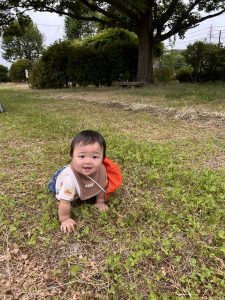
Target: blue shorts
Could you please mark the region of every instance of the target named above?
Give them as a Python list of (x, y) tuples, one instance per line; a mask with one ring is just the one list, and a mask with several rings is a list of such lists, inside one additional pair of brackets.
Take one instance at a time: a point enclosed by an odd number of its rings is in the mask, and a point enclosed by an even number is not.
[(56, 194), (56, 181), (58, 176), (66, 167), (67, 166), (62, 166), (64, 167), (59, 168), (53, 175), (50, 182), (49, 182), (48, 186), (48, 190), (53, 193)]

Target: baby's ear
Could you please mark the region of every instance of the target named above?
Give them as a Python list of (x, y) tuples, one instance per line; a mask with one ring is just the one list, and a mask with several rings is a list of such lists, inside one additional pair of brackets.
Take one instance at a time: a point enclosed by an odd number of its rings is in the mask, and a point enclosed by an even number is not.
[(71, 149), (69, 153), (70, 158), (74, 157), (73, 156), (73, 150)]

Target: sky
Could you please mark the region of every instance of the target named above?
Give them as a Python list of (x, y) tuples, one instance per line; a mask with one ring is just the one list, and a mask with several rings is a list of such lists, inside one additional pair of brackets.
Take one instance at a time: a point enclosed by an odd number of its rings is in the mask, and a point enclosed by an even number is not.
[[(164, 43), (167, 49), (185, 49), (188, 44), (193, 44), (195, 41), (200, 40), (215, 43), (219, 43), (219, 35), (221, 43), (225, 46), (225, 13), (220, 16), (207, 20), (201, 23), (196, 27), (187, 31), (185, 35), (185, 38), (181, 40), (178, 38), (174, 41), (175, 40), (169, 41), (170, 40), (164, 41)], [(59, 15), (51, 13), (37, 13), (32, 12), (30, 15), (33, 21), (38, 27), (40, 31), (45, 37), (45, 46), (52, 44), (59, 39), (63, 39), (65, 35), (64, 30), (64, 17), (60, 17)], [(12, 64), (6, 61), (2, 58), (2, 52), (0, 48), (0, 64), (9, 67)]]

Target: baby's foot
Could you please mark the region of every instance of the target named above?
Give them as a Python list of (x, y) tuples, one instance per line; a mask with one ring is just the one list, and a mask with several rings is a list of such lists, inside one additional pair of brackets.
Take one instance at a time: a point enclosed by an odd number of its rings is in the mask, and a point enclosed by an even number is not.
[(100, 211), (105, 211), (109, 209), (108, 205), (104, 202), (96, 202), (95, 205)]

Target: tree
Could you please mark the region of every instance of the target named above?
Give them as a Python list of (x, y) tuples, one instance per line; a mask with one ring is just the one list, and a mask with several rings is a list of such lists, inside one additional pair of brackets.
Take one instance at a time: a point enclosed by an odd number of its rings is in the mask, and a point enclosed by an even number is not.
[(91, 36), (95, 34), (97, 30), (97, 28), (93, 22), (87, 21), (83, 21), (71, 18), (72, 17), (66, 17), (65, 22), (65, 29), (66, 37), (71, 40), (81, 38), (83, 38), (87, 36)]
[[(98, 30), (98, 24), (95, 22), (87, 20), (80, 20), (67, 16), (65, 20), (65, 29), (66, 37), (69, 39), (74, 39), (83, 38), (87, 36), (91, 36), (95, 34)], [(76, 13), (80, 15), (89, 15), (91, 18), (91, 13), (89, 9), (81, 4), (78, 0), (74, 5), (73, 10), (76, 10)]]
[[(99, 25), (95, 22), (87, 20), (80, 20), (67, 16), (65, 20), (65, 30), (66, 36), (67, 38), (72, 40), (73, 39), (83, 38), (87, 36), (92, 36), (96, 34), (98, 30)], [(80, 15), (86, 15), (93, 16), (93, 12), (90, 12), (90, 11), (87, 7), (83, 5), (78, 1), (74, 1), (73, 10), (73, 11), (76, 10), (76, 13)]]
[(224, 80), (225, 60), (225, 47), (220, 47), (216, 44), (209, 43), (205, 43), (201, 41), (198, 41), (193, 44), (188, 45), (187, 49), (184, 53), (185, 58), (187, 63), (191, 65), (193, 69), (193, 74), (197, 81), (202, 82), (200, 81), (219, 80)]
[(44, 37), (40, 32), (37, 27), (32, 21), (32, 20), (28, 18), (25, 20), (18, 19), (13, 21), (5, 28), (2, 39), (3, 58), (11, 62), (15, 61), (19, 59), (29, 59), (31, 62), (38, 58), (40, 54), (43, 49), (43, 45)]
[(177, 70), (182, 67), (185, 66), (185, 59), (181, 52), (176, 50), (171, 50), (173, 51), (167, 51), (161, 55), (160, 60), (160, 67), (155, 70), (155, 77), (157, 81), (165, 81), (174, 80)]
[[(69, 16), (75, 19), (86, 21), (98, 22), (107, 27), (116, 27), (123, 28), (136, 33), (138, 37), (139, 45), (139, 52), (137, 76), (137, 81), (144, 81), (148, 82), (153, 81), (153, 50), (156, 45), (165, 40), (177, 34), (181, 37), (185, 34), (186, 30), (196, 26), (201, 22), (205, 20), (221, 14), (225, 11), (225, 0), (142, 0), (138, 1), (134, 0), (112, 0), (104, 1), (82, 0), (67, 1), (63, 0), (55, 1), (44, 1), (40, 0), (36, 1), (30, 0), (26, 1), (10, 0), (4, 1), (0, 0), (0, 24), (6, 22), (7, 17), (17, 14), (30, 9), (38, 11), (47, 11)], [(77, 8), (77, 4), (88, 9), (88, 13), (81, 13)]]

